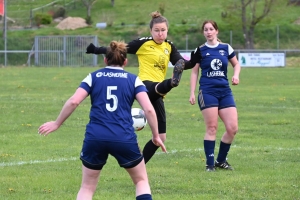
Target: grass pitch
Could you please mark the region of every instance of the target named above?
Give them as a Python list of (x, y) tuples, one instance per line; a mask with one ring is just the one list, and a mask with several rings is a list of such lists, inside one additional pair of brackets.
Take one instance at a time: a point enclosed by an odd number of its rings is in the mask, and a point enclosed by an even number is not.
[[(236, 100), (239, 116), (239, 131), (228, 156), (230, 164), (234, 167), (235, 171), (223, 171), (219, 170), (215, 173), (205, 173), (205, 155), (203, 151), (203, 138), (205, 129), (202, 116), (197, 105), (191, 106), (189, 102), (189, 81), (190, 71), (184, 71), (180, 86), (171, 91), (164, 100), (167, 112), (167, 137), (166, 146), (169, 153), (165, 154), (159, 151), (147, 165), (147, 169), (154, 199), (160, 200), (205, 199), (294, 199), (300, 199), (300, 161), (299, 132), (300, 106), (299, 81), (300, 67), (287, 67), (285, 68), (243, 68), (240, 77), (240, 85), (232, 88)], [(46, 137), (38, 135), (37, 130), (42, 123), (51, 120), (55, 120), (65, 101), (71, 96), (85, 76), (97, 68), (47, 68), (29, 67), (23, 68), (0, 68), (1, 87), (0, 100), (1, 119), (0, 149), (0, 189), (1, 199), (9, 200), (22, 199), (40, 200), (61, 199), (75, 199), (81, 182), (81, 164), (79, 157), (90, 106), (89, 99), (85, 100), (59, 130)], [(102, 172), (97, 190), (93, 199), (118, 199), (127, 200), (135, 198), (134, 186), (125, 170), (119, 167), (114, 158), (110, 157)], [(148, 126), (138, 133), (139, 143), (142, 148), (152, 135)], [(217, 153), (220, 138), (225, 129), (220, 121), (218, 132), (218, 137), (215, 153)], [(127, 67), (128, 71), (137, 73), (137, 68)], [(172, 70), (168, 69), (168, 76), (171, 76)], [(229, 78), (232, 73), (232, 68), (229, 72)]]

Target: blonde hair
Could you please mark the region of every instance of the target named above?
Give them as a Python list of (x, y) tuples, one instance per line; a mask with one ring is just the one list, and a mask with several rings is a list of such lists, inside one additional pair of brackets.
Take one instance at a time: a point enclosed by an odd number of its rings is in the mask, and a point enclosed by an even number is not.
[(105, 57), (106, 57), (107, 61), (107, 65), (112, 66), (112, 65), (117, 66), (123, 66), (125, 59), (126, 61), (127, 55), (127, 45), (125, 42), (121, 41), (111, 41), (110, 45), (107, 49)]
[(169, 27), (169, 24), (167, 19), (163, 16), (161, 14), (159, 11), (155, 11), (150, 14), (152, 18), (149, 25), (151, 30), (152, 29), (153, 25), (159, 23), (166, 23), (167, 27)]

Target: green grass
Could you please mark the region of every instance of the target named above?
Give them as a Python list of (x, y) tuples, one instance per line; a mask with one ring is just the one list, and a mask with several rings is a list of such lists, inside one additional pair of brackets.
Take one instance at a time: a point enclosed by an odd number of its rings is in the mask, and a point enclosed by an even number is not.
[[(165, 99), (165, 104), (167, 112), (167, 145), (168, 154), (164, 154), (159, 151), (147, 165), (147, 169), (154, 199), (160, 200), (219, 199), (230, 200), (243, 199), (283, 199), (300, 200), (300, 174), (299, 163), (300, 151), (299, 142), (300, 138), (299, 131), (300, 107), (299, 80), (300, 68), (295, 66), (282, 68), (243, 68), (240, 77), (240, 85), (232, 88), (236, 100), (239, 116), (239, 130), (229, 154), (229, 161), (236, 171), (218, 171), (214, 173), (206, 173), (203, 148), (203, 138), (205, 129), (202, 116), (197, 105), (191, 106), (188, 101), (189, 97), (189, 81), (190, 71), (185, 71), (183, 75), (181, 85), (169, 93)], [(0, 149), (0, 189), (1, 199), (8, 200), (22, 199), (38, 200), (75, 199), (78, 190), (81, 182), (81, 164), (79, 157), (90, 105), (89, 100), (85, 100), (59, 130), (46, 137), (38, 135), (37, 130), (40, 125), (46, 121), (55, 119), (67, 98), (72, 95), (85, 75), (97, 68), (65, 68), (9, 67), (0, 69), (1, 87), (0, 100), (1, 120)], [(134, 187), (125, 169), (119, 168), (116, 162), (111, 156), (101, 175), (100, 181), (94, 199), (134, 199)], [(141, 148), (148, 141), (151, 135), (148, 125), (143, 131), (137, 132)], [(219, 125), (217, 145), (215, 152), (217, 152), (220, 138), (225, 129), (220, 121)], [(128, 71), (137, 73), (137, 68), (127, 67)], [(168, 77), (173, 72), (169, 68)], [(228, 74), (233, 74), (231, 69)]]
[[(178, 49), (186, 49), (188, 42), (188, 49), (193, 49), (197, 46), (205, 42), (205, 38), (201, 34), (200, 28), (204, 20), (209, 19), (215, 20), (218, 24), (220, 31), (218, 36), (223, 42), (230, 43), (232, 38), (232, 45), (234, 49), (244, 49), (244, 39), (241, 25), (239, 21), (231, 20), (232, 24), (229, 24), (223, 20), (221, 13), (228, 12), (227, 6), (236, 4), (237, 0), (223, 1), (191, 0), (187, 2), (182, 0), (153, 0), (149, 1), (131, 0), (117, 0), (114, 7), (112, 7), (109, 0), (105, 1), (96, 1), (91, 9), (92, 25), (88, 27), (74, 30), (60, 30), (54, 27), (58, 24), (54, 22), (39, 28), (20, 30), (11, 29), (7, 34), (9, 50), (16, 49), (20, 49), (24, 50), (32, 48), (34, 36), (41, 35), (98, 35), (100, 45), (108, 45), (111, 40), (123, 40), (127, 42), (138, 37), (145, 36), (149, 36), (149, 21), (151, 20), (150, 13), (156, 10), (160, 10), (163, 4), (165, 9), (163, 14), (168, 20), (170, 25), (169, 30), (168, 39), (174, 42)], [(298, 49), (300, 44), (299, 31), (299, 25), (293, 24), (299, 17), (299, 6), (288, 6), (286, 1), (278, 0), (275, 3), (267, 17), (260, 21), (255, 28), (255, 38), (254, 36), (255, 49)], [(12, 26), (30, 26), (30, 9), (38, 8), (53, 1), (54, 0), (41, 0), (37, 1), (29, 0), (12, 0), (7, 6), (7, 12), (9, 17), (16, 20), (16, 24), (9, 24), (9, 31)], [(67, 9), (67, 16), (86, 18), (87, 12), (81, 1), (77, 0), (74, 7)], [(57, 9), (58, 5), (45, 8), (33, 13), (33, 17), (36, 12), (42, 12), (46, 13), (50, 10)], [(95, 24), (100, 22), (106, 22), (109, 26), (104, 29), (97, 29)], [(262, 13), (263, 1), (258, 1), (257, 12), (257, 18)], [(63, 0), (58, 4), (61, 6), (63, 2), (68, 3), (72, 0)], [(278, 35), (277, 28), (279, 29), (279, 40), (277, 40)], [(183, 20), (186, 24), (182, 24)], [(125, 26), (121, 26), (124, 22)]]
[[(187, 2), (182, 0), (174, 0), (170, 1), (166, 0), (154, 0), (150, 1), (130, 0), (121, 0), (115, 1), (114, 7), (111, 6), (111, 0), (107, 0), (105, 1), (96, 1), (92, 7), (91, 13), (94, 23), (105, 21), (111, 21), (119, 25), (123, 22), (126, 24), (134, 24), (143, 22), (148, 25), (150, 18), (149, 14), (153, 11), (158, 10), (164, 6), (164, 15), (167, 17), (171, 24), (182, 24), (182, 20), (186, 20), (187, 24), (196, 24), (201, 23), (206, 19), (213, 19), (217, 21), (222, 21), (221, 13), (227, 10), (224, 8), (233, 2), (238, 2), (234, 0), (222, 2), (215, 0), (210, 1), (202, 0), (191, 0)], [(299, 7), (295, 6), (288, 6), (286, 2), (285, 3), (278, 1), (275, 2), (269, 15), (263, 22), (264, 25), (269, 24), (274, 25), (292, 23), (299, 17), (297, 13)], [(8, 10), (13, 12), (34, 9), (49, 4), (55, 0), (41, 0), (37, 1), (29, 0), (12, 0), (10, 4), (8, 1)], [(74, 5), (76, 9), (68, 10), (68, 15), (73, 17), (78, 16), (85, 18), (87, 14), (86, 9), (81, 0), (76, 0)], [(72, 0), (61, 0), (56, 4), (60, 6), (65, 4), (69, 4)], [(40, 10), (45, 12), (56, 7), (50, 6), (42, 10)], [(260, 15), (262, 7), (259, 2), (257, 11)], [(10, 17), (17, 17), (17, 13), (12, 13), (15, 15)], [(279, 2), (280, 6), (275, 4)]]

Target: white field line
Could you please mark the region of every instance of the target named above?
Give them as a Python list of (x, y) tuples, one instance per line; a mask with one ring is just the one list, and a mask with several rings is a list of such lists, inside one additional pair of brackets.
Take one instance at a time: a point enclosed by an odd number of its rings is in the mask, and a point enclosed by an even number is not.
[[(15, 162), (4, 162), (0, 163), (0, 167), (17, 166), (25, 165), (30, 164), (50, 163), (61, 162), (70, 161), (79, 160), (79, 157), (71, 157), (69, 158), (60, 158), (56, 159), (40, 160), (23, 161)], [(168, 154), (174, 154), (184, 152), (199, 152), (204, 150), (200, 148), (196, 148), (198, 149), (190, 149), (174, 150), (168, 151), (167, 155)], [(266, 149), (272, 150), (283, 151), (299, 151), (300, 149), (300, 147), (296, 148), (286, 148), (276, 147), (278, 148), (270, 147), (265, 147), (261, 149), (267, 150)], [(235, 148), (252, 149), (257, 149), (259, 148), (245, 147), (241, 147), (233, 145), (231, 148)], [(164, 155), (165, 153), (160, 151), (159, 152), (160, 148), (157, 153), (156, 151), (156, 155)]]

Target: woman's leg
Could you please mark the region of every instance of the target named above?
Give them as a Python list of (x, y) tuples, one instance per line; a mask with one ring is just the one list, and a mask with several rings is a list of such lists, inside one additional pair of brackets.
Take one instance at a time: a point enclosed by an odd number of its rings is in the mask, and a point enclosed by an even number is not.
[(224, 122), (225, 128), (226, 130), (221, 139), (219, 151), (218, 156), (216, 160), (216, 164), (215, 165), (220, 168), (226, 169), (233, 170), (233, 169), (230, 164), (226, 161), (227, 156), (230, 149), (231, 145), (238, 130), (238, 118), (237, 111), (236, 107), (230, 107), (219, 110), (219, 115), (223, 122)]
[[(152, 104), (155, 110), (158, 122), (158, 129), (160, 137), (163, 142), (165, 142), (166, 138), (166, 117), (164, 103), (162, 97), (161, 97), (155, 101), (152, 101)], [(143, 154), (145, 162), (146, 163), (150, 160), (155, 153), (156, 151), (159, 147), (154, 144), (151, 139), (146, 144), (143, 150)]]
[(132, 180), (136, 187), (136, 197), (140, 196), (141, 195), (147, 194), (151, 195), (150, 185), (149, 185), (147, 173), (145, 163), (143, 159), (138, 165), (132, 168), (128, 168), (126, 169), (130, 176)]
[(92, 198), (96, 189), (98, 182), (101, 170), (95, 170), (89, 169), (84, 166), (82, 166), (82, 180), (81, 187), (77, 195), (77, 200), (92, 200)]
[(214, 153), (216, 137), (217, 130), (218, 124), (218, 108), (216, 107), (210, 107), (212, 108), (207, 108), (203, 110), (202, 109), (202, 113), (206, 127), (206, 132), (204, 138), (204, 149), (206, 157), (206, 170), (209, 171), (214, 171), (214, 161), (215, 163)]
[(232, 143), (236, 134), (238, 130), (238, 118), (237, 111), (236, 107), (230, 107), (226, 108), (219, 110), (219, 115), (223, 122), (225, 126), (226, 131), (223, 136), (221, 140), (222, 141), (225, 143), (230, 144)]

